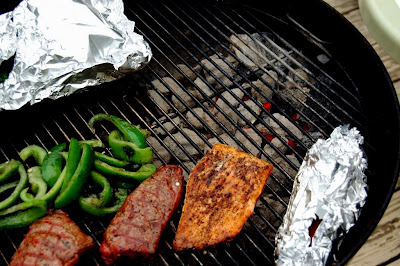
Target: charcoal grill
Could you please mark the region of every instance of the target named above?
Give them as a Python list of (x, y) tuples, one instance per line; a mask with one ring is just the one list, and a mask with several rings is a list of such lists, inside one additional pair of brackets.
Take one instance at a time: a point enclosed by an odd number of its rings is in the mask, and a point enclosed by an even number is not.
[[(210, 137), (222, 143), (221, 131), (230, 137), (239, 148), (267, 158), (277, 170), (269, 179), (264, 193), (258, 202), (255, 212), (242, 231), (232, 242), (202, 251), (174, 252), (171, 247), (180, 212), (175, 215), (162, 237), (156, 257), (149, 264), (163, 265), (273, 265), (274, 236), (283, 217), (291, 191), (291, 185), (298, 166), (285, 155), (292, 154), (299, 162), (318, 136), (326, 138), (336, 126), (347, 124), (357, 127), (365, 138), (364, 150), (369, 164), (367, 173), (369, 188), (367, 202), (357, 223), (344, 238), (336, 242), (328, 263), (344, 264), (356, 253), (372, 232), (383, 214), (390, 199), (399, 173), (399, 107), (392, 83), (382, 63), (371, 47), (358, 31), (338, 13), (321, 1), (249, 1), (245, 3), (222, 1), (126, 1), (126, 15), (136, 22), (136, 31), (145, 36), (152, 48), (155, 57), (145, 69), (114, 82), (102, 85), (57, 101), (46, 100), (36, 105), (24, 107), (16, 111), (4, 111), (0, 113), (2, 124), (0, 154), (1, 161), (18, 157), (17, 152), (29, 144), (37, 144), (48, 149), (73, 137), (80, 139), (104, 139), (111, 129), (106, 123), (94, 136), (86, 122), (96, 113), (111, 113), (146, 127), (160, 146), (154, 149), (157, 160), (161, 163), (173, 163), (181, 166), (187, 174), (204, 153), (204, 147), (211, 147)], [(233, 35), (241, 39), (240, 34), (250, 35), (263, 49), (264, 64), (256, 63), (254, 69), (247, 67), (229, 47), (234, 46), (229, 37)], [(110, 218), (96, 219), (70, 206), (67, 211), (83, 230), (92, 236), (98, 247)], [(28, 228), (0, 232), (0, 264), (8, 264)], [(104, 265), (96, 247), (81, 258), (80, 265)], [(292, 122), (302, 134), (301, 139), (273, 115), (277, 112)], [(182, 64), (210, 89), (205, 91), (176, 65)], [(291, 145), (266, 122), (265, 118), (275, 121), (295, 145)], [(271, 143), (271, 138), (261, 133), (258, 124), (265, 128), (283, 143), (284, 150)], [(251, 82), (258, 79), (272, 90), (273, 96), (267, 95)], [(235, 107), (236, 100), (257, 120), (252, 123)], [(269, 70), (276, 72), (273, 86), (260, 76)], [(216, 102), (217, 98), (236, 114), (236, 120)], [(251, 89), (260, 93), (268, 104), (259, 101), (251, 94)], [(164, 81), (168, 76), (181, 88), (180, 92)], [(189, 113), (197, 119), (201, 126), (196, 126), (187, 118)], [(198, 113), (192, 111), (199, 107), (210, 119), (206, 120)], [(224, 68), (210, 58), (220, 58), (229, 68)], [(246, 137), (244, 141), (231, 131), (229, 125)], [(268, 146), (279, 156), (273, 157), (262, 148)], [(233, 94), (231, 88), (240, 88), (243, 98)], [(258, 141), (247, 133), (249, 129), (255, 130)], [(156, 79), (164, 86), (163, 91), (153, 83)], [(175, 132), (180, 132), (187, 143), (183, 144)], [(197, 138), (188, 135), (184, 128), (192, 130)], [(216, 84), (211, 85), (207, 76), (214, 77)], [(164, 141), (167, 136), (172, 140), (173, 146)], [(247, 122), (244, 127), (237, 124), (238, 120)], [(183, 151), (179, 156), (176, 152), (177, 147)], [(148, 95), (149, 90), (153, 91), (153, 98)], [(252, 100), (253, 108), (246, 105)], [(306, 76), (295, 70), (300, 68)], [(203, 64), (207, 58), (211, 64)], [(215, 70), (222, 72), (223, 79)], [(262, 38), (255, 38), (255, 32)], [(246, 47), (256, 53), (252, 47)]]

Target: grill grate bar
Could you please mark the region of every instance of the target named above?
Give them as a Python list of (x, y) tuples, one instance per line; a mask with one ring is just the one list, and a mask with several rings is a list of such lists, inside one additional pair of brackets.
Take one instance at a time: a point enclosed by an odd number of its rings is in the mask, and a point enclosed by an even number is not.
[[(321, 80), (318, 80), (316, 76), (309, 70), (303, 65), (290, 55), (283, 49), (273, 41), (269, 37), (264, 35), (254, 26), (240, 14), (237, 12), (233, 11), (237, 16), (241, 18), (241, 20), (251, 27), (262, 36), (262, 38), (266, 40), (275, 48), (286, 55), (286, 58), (290, 59), (293, 63), (300, 67), (308, 74), (320, 82), (325, 88), (330, 90), (331, 93), (342, 100), (344, 104), (350, 108), (359, 115), (363, 114), (352, 105), (343, 97), (339, 95), (336, 91), (331, 89), (326, 83)], [(288, 69), (299, 78), (304, 82), (311, 87), (316, 91), (322, 96), (336, 108), (342, 112), (342, 114), (346, 115), (347, 117), (352, 118), (352, 116), (347, 113), (343, 108), (340, 108), (341, 105), (339, 105), (333, 101), (326, 95), (317, 88), (307, 80), (296, 72), (293, 68), (289, 67)], [(260, 45), (264, 46), (258, 39), (252, 39)], [(237, 24), (231, 17), (226, 15), (232, 22)], [(361, 124), (354, 120), (354, 122), (361, 126)], [(350, 95), (355, 99), (357, 98), (353, 95)], [(247, 10), (246, 14), (250, 13)], [(225, 11), (219, 10), (223, 13)], [(247, 35), (249, 33), (246, 31)]]
[[(270, 229), (276, 233), (276, 229), (275, 228), (261, 212), (258, 208), (255, 208), (255, 211), (254, 211), (258, 218), (259, 217), (266, 225), (267, 223), (267, 225)], [(271, 246), (273, 246), (272, 244), (271, 242)], [(268, 206), (267, 204), (266, 206)]]
[(1, 250), (0, 251), (0, 255), (7, 266), (8, 264), (9, 266), (9, 264), (6, 258)]
[[(256, 244), (250, 236), (247, 235), (249, 234), (244, 234), (248, 241), (252, 243), (254, 247), (255, 248), (256, 248), (263, 257), (263, 258), (267, 260), (268, 263), (272, 264), (272, 262), (268, 257), (261, 249), (261, 248), (256, 245)], [(265, 236), (261, 233), (263, 232), (258, 232), (263, 236)], [(270, 243), (269, 240), (268, 242)]]
[(233, 264), (239, 266), (238, 262), (237, 262), (227, 250), (224, 250), (225, 254), (230, 258)]
[(241, 255), (243, 255), (243, 257), (247, 259), (248, 263), (250, 263), (252, 265), (256, 266), (255, 262), (248, 256), (247, 252), (245, 252), (239, 244), (235, 243), (235, 247), (240, 251)]

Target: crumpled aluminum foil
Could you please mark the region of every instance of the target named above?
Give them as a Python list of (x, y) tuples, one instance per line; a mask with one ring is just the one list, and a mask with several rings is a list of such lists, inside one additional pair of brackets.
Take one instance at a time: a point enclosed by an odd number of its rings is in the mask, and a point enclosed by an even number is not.
[(128, 72), (140, 69), (149, 62), (152, 56), (151, 49), (142, 36), (133, 32), (135, 23), (124, 16), (123, 0), (24, 0), (13, 11), (0, 16), (0, 63), (16, 54), (13, 69), (8, 78), (0, 86), (0, 109), (15, 110), (27, 103), (34, 104), (45, 98), (56, 99), (70, 94), (80, 89), (114, 80), (123, 76)]
[[(360, 211), (365, 202), (367, 191), (366, 177), (364, 171), (367, 167), (367, 162), (360, 147), (363, 142), (363, 138), (357, 129), (346, 126), (340, 126), (334, 130), (328, 140), (318, 140), (308, 151), (296, 176), (292, 193), (285, 216), (276, 236), (275, 256), (277, 265), (325, 265), (332, 247), (332, 241), (343, 234), (337, 232), (340, 227), (345, 233), (354, 225), (359, 216)], [(309, 235), (309, 229), (314, 220), (322, 219), (312, 239)]]

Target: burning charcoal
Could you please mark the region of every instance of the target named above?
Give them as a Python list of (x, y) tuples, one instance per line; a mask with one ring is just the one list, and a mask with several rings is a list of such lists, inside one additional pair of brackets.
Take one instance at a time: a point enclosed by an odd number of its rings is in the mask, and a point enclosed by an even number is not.
[(147, 138), (147, 140), (154, 150), (157, 151), (158, 155), (167, 163), (169, 163), (171, 159), (171, 155), (165, 147), (154, 137), (151, 136)]
[(305, 134), (301, 140), (304, 145), (309, 148), (319, 139), (326, 139), (323, 134), (318, 131), (312, 131), (314, 132), (310, 132), (311, 137), (315, 140), (314, 141), (309, 139)]
[[(249, 36), (245, 34), (239, 34), (235, 35), (230, 36), (231, 43), (230, 48), (235, 54), (241, 62), (255, 72), (259, 68), (258, 65), (263, 66), (267, 64), (263, 57), (267, 57), (267, 54), (264, 48), (257, 43)], [(259, 37), (259, 34), (252, 34), (252, 37)]]
[[(275, 161), (289, 176), (289, 177), (276, 168), (273, 169), (273, 174), (276, 179), (283, 185), (286, 190), (291, 191), (292, 189), (293, 183), (292, 179), (293, 180), (297, 173), (300, 163), (296, 158), (294, 155), (286, 155), (286, 158), (292, 162), (297, 168), (293, 169), (285, 159), (281, 157), (276, 158)], [(281, 188), (278, 184), (271, 182), (271, 189), (272, 189), (276, 192), (284, 191)]]
[(184, 133), (188, 136), (188, 139), (185, 136), (180, 132), (175, 133), (173, 136), (176, 140), (176, 141), (171, 138), (172, 137), (167, 136), (167, 137), (164, 141), (165, 144), (168, 145), (177, 157), (182, 160), (189, 160), (188, 156), (184, 153), (184, 152), (176, 143), (178, 141), (189, 154), (190, 156), (195, 157), (199, 156), (199, 152), (195, 148), (188, 140), (189, 139), (193, 141), (195, 145), (199, 147), (200, 150), (203, 150), (205, 144), (201, 138), (193, 131), (189, 129), (185, 128), (183, 128)]
[[(179, 86), (179, 91), (178, 89), (177, 93), (182, 99), (185, 103), (189, 105), (189, 106), (194, 104), (195, 102), (194, 98), (191, 96), (181, 88)], [(186, 108), (180, 100), (174, 95), (173, 95), (171, 99), (175, 106), (178, 110), (182, 110)], [(199, 98), (199, 92), (196, 90), (192, 88), (187, 88), (187, 92), (188, 90), (194, 97)]]
[(239, 147), (237, 143), (236, 143), (234, 139), (232, 139), (227, 133), (223, 133), (225, 134), (220, 135), (221, 138), (226, 144), (238, 149), (239, 149)]
[(202, 108), (198, 107), (199, 108), (195, 108), (190, 111), (187, 112), (186, 115), (185, 115), (189, 123), (198, 129), (202, 129), (204, 127), (200, 120), (195, 117), (193, 113), (195, 113), (201, 118), (199, 119), (203, 119), (204, 115), (204, 112)]
[[(194, 82), (199, 88), (202, 91), (208, 96), (210, 96), (214, 93), (207, 84), (208, 83), (203, 82), (199, 77), (197, 77)], [(199, 93), (198, 92), (199, 98), (197, 99), (201, 100), (203, 99), (202, 95)]]
[[(236, 132), (235, 136), (250, 152), (252, 154), (257, 157), (260, 153), (259, 148), (260, 147), (262, 142), (262, 138), (251, 128), (243, 128), (244, 132), (248, 135), (248, 137), (243, 134), (239, 131)], [(257, 145), (258, 146), (253, 145), (248, 138), (253, 139)]]
[(206, 125), (214, 131), (215, 131), (215, 133), (219, 135), (223, 133), (223, 130), (219, 124), (218, 124), (213, 120), (209, 114), (204, 112), (204, 116), (203, 118)]
[[(236, 95), (239, 99), (243, 98), (244, 94), (242, 90), (238, 88), (235, 88), (231, 90), (231, 94), (228, 90), (224, 92), (220, 95), (224, 98), (231, 104), (236, 107), (239, 105), (239, 101), (235, 99), (233, 95), (232, 94)], [(227, 108), (228, 108), (226, 103), (221, 99), (218, 99), (216, 103), (218, 105), (223, 109), (226, 107)]]
[[(217, 144), (221, 142), (215, 137), (208, 139), (208, 141), (213, 147), (216, 143)], [(204, 152), (205, 153), (210, 150), (211, 150), (212, 147), (210, 147), (207, 145), (205, 145)]]
[[(177, 64), (177, 67), (192, 81), (196, 79), (196, 75), (189, 67), (184, 64)], [(184, 78), (184, 76), (178, 71), (176, 71), (175, 75), (174, 75), (177, 80), (183, 80)]]
[[(168, 88), (166, 87), (165, 86), (160, 80), (156, 79), (151, 82), (152, 85), (153, 83), (154, 88), (163, 94), (168, 94), (169, 92)], [(166, 79), (172, 79), (170, 78), (163, 78)]]
[[(275, 160), (278, 158), (280, 158), (280, 155), (270, 146), (272, 145), (283, 153), (284, 153), (288, 150), (287, 145), (285, 145), (282, 141), (275, 137), (275, 138), (272, 139), (271, 144), (266, 144), (264, 147), (264, 151), (273, 159), (271, 160)], [(269, 160), (269, 158), (266, 158), (262, 153), (261, 158), (265, 160)], [(284, 136), (283, 138), (286, 142), (287, 144), (287, 140)]]
[[(262, 196), (263, 198), (267, 203), (276, 213), (276, 214), (270, 210), (270, 209), (265, 206), (261, 200), (258, 201), (257, 207), (260, 211), (263, 216), (271, 223), (275, 230), (272, 230), (268, 228), (266, 228), (270, 230), (267, 230), (266, 235), (271, 242), (273, 243), (275, 238), (276, 231), (275, 231), (280, 225), (282, 221), (275, 216), (278, 215), (282, 218), (285, 214), (286, 210), (285, 204), (284, 206), (280, 201), (276, 200), (274, 196), (263, 192)], [(287, 202), (290, 200), (286, 197), (281, 198), (283, 201)], [(271, 183), (271, 179), (267, 180), (267, 184)], [(264, 228), (268, 226), (266, 225), (262, 225), (264, 226), (260, 228)]]
[[(239, 149), (239, 147), (235, 141), (226, 133), (222, 134), (221, 133), (220, 137), (225, 143), (226, 144), (238, 149)], [(220, 143), (216, 137), (215, 137), (208, 139), (208, 140), (212, 146), (213, 145)], [(205, 145), (204, 153), (211, 149), (208, 145)]]
[(161, 95), (159, 94), (154, 90), (148, 90), (147, 92), (149, 96), (155, 103), (159, 105), (159, 106), (164, 112), (168, 113), (171, 109), (171, 108)]
[(298, 68), (294, 71), (301, 77), (298, 77), (295, 73), (291, 72), (289, 72), (289, 76), (293, 79), (293, 81), (302, 87), (309, 85), (306, 83), (310, 81), (309, 75), (308, 77), (307, 73), (302, 69)]
[[(235, 73), (234, 69), (230, 68), (228, 64), (224, 61), (221, 59), (215, 57), (211, 57), (210, 60), (214, 61), (214, 63), (218, 65), (226, 74), (217, 69), (217, 67), (207, 59), (201, 60), (202, 64), (204, 64), (205, 68), (209, 69), (216, 77), (218, 79), (224, 84), (228, 87), (232, 85), (233, 84), (231, 80), (227, 77), (232, 77)], [(217, 84), (217, 88), (221, 86), (214, 77), (213, 77), (206, 71), (204, 71), (207, 81), (211, 84)]]
[(183, 173), (184, 177), (184, 179), (187, 183), (190, 174), (195, 166), (195, 164), (191, 161), (186, 161), (182, 163), (187, 167), (190, 172), (188, 174), (185, 170)]
[[(277, 218), (277, 215), (284, 216), (286, 209), (284, 205), (281, 202), (274, 200), (274, 196), (264, 192), (261, 196), (263, 200), (258, 200), (256, 206), (260, 214), (256, 214), (252, 216), (252, 220), (263, 233), (273, 242), (275, 235), (275, 230), (271, 229), (269, 224), (264, 221), (266, 220), (270, 222), (274, 229), (277, 229), (280, 224), (280, 219)], [(278, 214), (276, 214), (269, 208), (271, 208)], [(250, 226), (247, 230), (253, 230)], [(284, 200), (288, 200), (285, 196)], [(270, 178), (267, 182), (268, 183), (270, 182)], [(265, 205), (268, 204), (268, 207)]]
[[(271, 88), (274, 88), (276, 84), (276, 80), (278, 79), (277, 73), (271, 70), (267, 72), (270, 74), (263, 74), (261, 78), (263, 79), (261, 81), (260, 79), (251, 83), (259, 89), (257, 90), (252, 87), (251, 89), (251, 93), (253, 97), (257, 99), (260, 103), (264, 104), (268, 102), (269, 102), (273, 95), (273, 92)], [(267, 83), (268, 85), (264, 84)]]
[[(236, 123), (240, 117), (236, 114), (234, 109), (230, 108), (226, 102), (220, 98), (220, 99), (217, 100), (216, 105), (218, 105), (226, 115), (230, 117), (234, 122), (235, 123), (232, 123), (222, 114), (216, 109), (214, 109), (214, 113), (218, 120), (232, 133), (236, 131)], [(225, 91), (220, 95), (224, 98), (236, 109), (235, 107), (239, 106), (239, 101), (234, 98), (232, 94), (228, 91)], [(231, 92), (236, 95), (240, 99), (242, 98), (244, 94), (240, 89), (236, 88), (237, 89), (232, 89)]]
[[(168, 122), (163, 123), (163, 125), (166, 129), (168, 132), (172, 132), (172, 131), (176, 130), (177, 127), (180, 127), (182, 126), (182, 122), (180, 117), (178, 116), (172, 119), (175, 123), (178, 126), (176, 127), (173, 123), (168, 121)], [(154, 131), (159, 135), (166, 135), (166, 133), (162, 127), (158, 126), (154, 128)], [(163, 120), (161, 117), (159, 120)], [(164, 117), (163, 117), (164, 119), (166, 118)]]
[(157, 158), (155, 158), (151, 163), (155, 165), (157, 168), (165, 164), (160, 160)]
[[(251, 114), (249, 110), (244, 106), (244, 105), (240, 104), (237, 110), (247, 119), (245, 120), (239, 119), (238, 122), (239, 126), (243, 127), (244, 126), (248, 124), (248, 122), (252, 124), (253, 123), (258, 120), (257, 119), (257, 118)], [(253, 111), (258, 115), (261, 113), (261, 108), (254, 102), (250, 100), (246, 101), (243, 103), (248, 106), (249, 109)]]
[(273, 116), (283, 124), (287, 130), (286, 131), (279, 126), (275, 121), (270, 118), (267, 119), (267, 120), (269, 124), (276, 132), (278, 134), (284, 137), (291, 138), (286, 132), (289, 131), (294, 134), (297, 138), (302, 139), (303, 135), (302, 133), (292, 122), (282, 115), (278, 113), (274, 113)]
[(279, 89), (279, 94), (283, 97), (291, 104), (295, 107), (300, 110), (302, 110), (306, 107), (302, 104), (306, 102), (308, 97), (307, 94), (309, 94), (310, 90), (309, 88), (303, 87), (301, 89), (295, 86), (293, 82), (287, 81), (284, 83), (285, 87), (280, 90)]

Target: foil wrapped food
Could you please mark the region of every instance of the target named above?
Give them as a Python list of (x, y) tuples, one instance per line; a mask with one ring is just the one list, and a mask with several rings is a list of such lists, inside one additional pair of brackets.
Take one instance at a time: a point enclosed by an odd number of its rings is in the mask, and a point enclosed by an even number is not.
[(80, 89), (117, 79), (132, 71), (140, 69), (149, 62), (152, 56), (151, 50), (148, 44), (141, 35), (134, 33), (135, 23), (127, 18), (124, 14), (123, 2), (119, 0), (110, 1), (106, 0), (24, 0), (11, 12), (6, 13), (0, 16), (0, 63), (15, 55), (14, 66), (8, 77), (0, 86), (0, 109), (14, 110), (19, 108), (27, 103), (34, 104), (46, 98), (56, 99), (70, 94)]
[(358, 218), (367, 196), (367, 184), (364, 172), (367, 167), (367, 162), (360, 146), (363, 142), (363, 138), (357, 129), (346, 126), (340, 126), (334, 130), (327, 140), (318, 140), (308, 151), (296, 176), (292, 193), (283, 222), (277, 232), (275, 252), (277, 265), (325, 265), (332, 247), (333, 240), (343, 236), (343, 232), (348, 232)]

